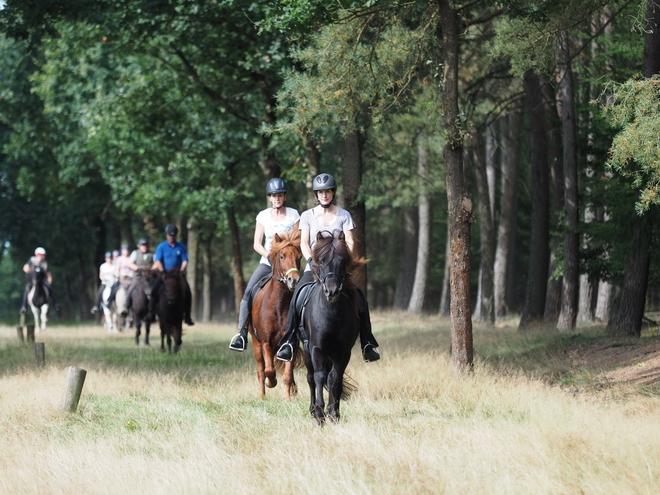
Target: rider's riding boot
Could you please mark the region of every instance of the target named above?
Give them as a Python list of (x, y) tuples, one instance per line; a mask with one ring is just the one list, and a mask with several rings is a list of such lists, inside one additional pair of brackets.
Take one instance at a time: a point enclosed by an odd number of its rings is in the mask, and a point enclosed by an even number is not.
[(59, 303), (57, 302), (54, 303), (54, 308), (56, 312), (60, 312), (61, 311), (61, 307)]
[(192, 326), (194, 325), (194, 323), (191, 318), (190, 313), (189, 315), (188, 313), (184, 315), (184, 321), (187, 325)]
[(380, 356), (376, 349), (374, 345), (369, 343), (364, 346), (362, 352), (364, 361), (368, 363), (369, 362), (380, 360)]
[(28, 309), (24, 306), (21, 306), (20, 310), (20, 314), (26, 314), (27, 310)]
[(297, 338), (294, 336), (291, 340), (286, 342), (281, 346), (276, 355), (277, 359), (283, 361), (288, 362), (293, 361), (294, 349), (297, 345)]
[(97, 314), (99, 311), (99, 309), (96, 305), (92, 307), (90, 311), (91, 314)]
[(250, 314), (249, 303), (247, 300), (242, 300), (239, 307), (239, 318), (238, 323), (239, 333), (234, 336), (231, 341), (229, 347), (230, 349), (241, 352), (245, 350), (247, 346), (247, 337)]

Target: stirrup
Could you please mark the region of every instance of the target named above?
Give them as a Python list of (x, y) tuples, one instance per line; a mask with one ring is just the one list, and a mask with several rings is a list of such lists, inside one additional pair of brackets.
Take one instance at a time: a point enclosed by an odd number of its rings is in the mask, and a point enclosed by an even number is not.
[(380, 356), (374, 345), (369, 343), (370, 344), (366, 344), (362, 352), (364, 361), (368, 363), (379, 360)]
[(293, 346), (289, 341), (281, 346), (276, 355), (276, 359), (286, 362), (292, 361), (294, 352)]
[(235, 351), (242, 352), (246, 349), (246, 344), (247, 346), (246, 340), (241, 333), (237, 333), (232, 339), (229, 346), (230, 349)]
[(24, 306), (23, 305), (20, 309), (19, 313), (22, 314), (26, 314), (27, 312), (27, 308)]

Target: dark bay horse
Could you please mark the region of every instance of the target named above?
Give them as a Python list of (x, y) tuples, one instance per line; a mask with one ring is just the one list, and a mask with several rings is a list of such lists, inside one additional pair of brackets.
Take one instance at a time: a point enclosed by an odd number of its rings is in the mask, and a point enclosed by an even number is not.
[(284, 362), (274, 359), (278, 342), (285, 333), (287, 317), (292, 294), (300, 277), (300, 260), (302, 256), (300, 245), (300, 232), (297, 228), (281, 236), (275, 233), (270, 255), (272, 266), (272, 278), (256, 293), (251, 312), (252, 320), (251, 330), (254, 356), (257, 363), (257, 373), (261, 397), (265, 397), (265, 387), (273, 388), (277, 385), (276, 371), (283, 371), (284, 393), (286, 401), (297, 392), (293, 371), (300, 359), (300, 354), (291, 362)]
[[(359, 301), (358, 286), (349, 273), (366, 264), (366, 259), (353, 257), (345, 241), (344, 233), (336, 231), (327, 238), (328, 233), (319, 233), (313, 251), (314, 264), (312, 270), (315, 280), (303, 313), (304, 327), (309, 339), (308, 344), (304, 350), (304, 359), (307, 370), (307, 379), (310, 389), (310, 412), (320, 425), (324, 424), (326, 415), (334, 422), (340, 419), (340, 400), (345, 398), (354, 388), (346, 379), (344, 374), (351, 357), (351, 351), (360, 332)], [(328, 405), (325, 411), (324, 388), (328, 389)]]
[(135, 344), (139, 346), (141, 331), (143, 321), (145, 325), (144, 338), (144, 346), (150, 346), (149, 339), (151, 321), (149, 317), (149, 300), (151, 293), (151, 288), (156, 275), (153, 270), (147, 269), (141, 269), (133, 282), (134, 285), (130, 292), (132, 322), (135, 327)]
[(162, 273), (163, 285), (158, 300), (157, 312), (161, 333), (161, 351), (165, 353), (165, 341), (167, 341), (167, 351), (172, 353), (172, 339), (174, 342), (174, 353), (178, 352), (182, 344), (182, 327), (184, 315), (185, 286), (182, 272), (177, 268), (173, 268)]
[(45, 331), (48, 319), (49, 299), (49, 293), (46, 284), (46, 272), (39, 266), (35, 266), (31, 272), (29, 277), (31, 286), (28, 292), (27, 300), (33, 314), (36, 332)]

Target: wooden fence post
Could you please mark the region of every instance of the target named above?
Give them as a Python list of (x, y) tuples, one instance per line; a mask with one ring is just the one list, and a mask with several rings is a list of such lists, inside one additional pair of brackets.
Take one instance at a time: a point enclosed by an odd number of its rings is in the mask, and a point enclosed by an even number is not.
[(35, 332), (34, 334), (35, 329), (35, 325), (33, 324), (28, 324), (27, 327), (27, 342), (30, 343), (34, 343), (35, 341)]
[(45, 345), (42, 341), (34, 344), (34, 350), (36, 363), (38, 369), (43, 369), (45, 365)]
[(68, 371), (66, 390), (62, 402), (61, 409), (66, 412), (75, 412), (77, 408), (87, 372), (84, 369), (71, 366)]

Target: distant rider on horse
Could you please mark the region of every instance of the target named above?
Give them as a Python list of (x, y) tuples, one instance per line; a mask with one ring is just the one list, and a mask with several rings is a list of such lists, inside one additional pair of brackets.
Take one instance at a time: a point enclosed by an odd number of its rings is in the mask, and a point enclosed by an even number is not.
[(27, 299), (29, 291), (32, 288), (31, 275), (36, 267), (40, 267), (46, 274), (46, 281), (43, 283), (46, 289), (56, 311), (60, 311), (60, 306), (56, 299), (55, 295), (51, 286), (52, 284), (52, 275), (48, 268), (48, 263), (46, 259), (47, 254), (45, 249), (42, 247), (37, 247), (34, 252), (34, 256), (30, 257), (28, 261), (24, 264), (23, 269), (26, 275), (27, 281), (26, 287), (23, 295), (22, 304), (20, 310), (20, 314), (25, 314), (27, 311)]
[[(172, 224), (168, 224), (165, 229), (166, 239), (157, 246), (154, 258), (154, 269), (159, 272), (167, 271), (173, 268), (178, 268), (183, 273), (188, 264), (188, 258), (186, 246), (177, 240), (178, 228)], [(153, 323), (156, 318), (156, 312), (159, 296), (163, 286), (163, 280), (161, 276), (158, 276), (152, 287), (150, 303), (150, 318)], [(185, 296), (184, 303), (184, 322), (190, 326), (194, 325), (191, 316), (192, 297), (190, 287), (185, 277), (186, 276), (182, 276), (184, 287)]]
[(117, 271), (115, 265), (113, 264), (112, 253), (108, 251), (105, 254), (105, 262), (99, 266), (99, 279), (102, 281), (98, 288), (94, 306), (91, 309), (91, 313), (95, 314), (101, 311), (101, 307), (103, 294), (106, 287), (112, 287), (117, 281)]
[(136, 272), (127, 290), (125, 307), (121, 312), (122, 316), (126, 317), (132, 305), (132, 293), (140, 284), (140, 279), (142, 276), (142, 270), (149, 269), (152, 267), (154, 254), (150, 252), (148, 239), (142, 237), (138, 242), (137, 249), (133, 250), (130, 255), (131, 267)]

